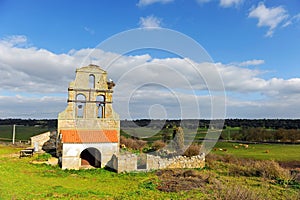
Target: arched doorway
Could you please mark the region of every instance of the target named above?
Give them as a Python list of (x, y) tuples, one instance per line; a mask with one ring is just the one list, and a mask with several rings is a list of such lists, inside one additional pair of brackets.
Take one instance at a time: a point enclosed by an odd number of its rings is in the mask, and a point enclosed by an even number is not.
[(84, 150), (83, 150), (80, 155), (81, 161), (81, 166), (85, 166), (86, 167), (90, 166), (98, 168), (102, 167), (101, 166), (101, 154), (99, 150), (95, 148), (88, 148)]

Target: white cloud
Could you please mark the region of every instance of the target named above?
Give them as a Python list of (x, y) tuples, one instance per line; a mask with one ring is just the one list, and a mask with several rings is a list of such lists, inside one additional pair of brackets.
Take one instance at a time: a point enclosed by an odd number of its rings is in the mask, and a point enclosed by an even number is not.
[(208, 3), (212, 1), (213, 0), (198, 0), (196, 1), (200, 4)]
[(274, 98), (267, 100), (263, 99), (253, 100), (242, 100), (235, 98), (229, 97), (227, 101), (227, 116), (235, 117), (236, 113), (239, 113), (239, 118), (299, 118), (299, 114), (300, 110), (298, 101), (296, 100), (300, 98), (300, 95), (292, 95), (287, 98), (281, 97), (283, 98)]
[(290, 20), (288, 21), (287, 21), (281, 26), (284, 28), (292, 24), (292, 21)]
[(26, 36), (22, 35), (14, 35), (6, 37), (0, 41), (2, 44), (12, 46), (17, 46), (21, 47), (28, 46), (28, 41)]
[[(19, 39), (0, 41), (0, 105), (1, 109), (0, 117), (11, 117), (15, 116), (36, 118), (40, 116), (55, 117), (58, 112), (63, 110), (66, 103), (68, 83), (74, 79), (76, 68), (92, 63), (100, 66), (108, 71), (108, 76), (116, 82), (114, 97), (114, 106), (123, 118), (129, 118), (129, 114), (139, 117), (147, 117), (151, 105), (158, 104), (163, 106), (169, 118), (177, 118), (181, 116), (189, 118), (198, 117), (196, 107), (200, 109), (201, 117), (211, 117), (211, 101), (222, 101), (222, 97), (212, 98), (207, 91), (208, 86), (212, 93), (217, 93), (222, 90), (222, 83), (216, 81), (219, 72), (223, 80), (228, 98), (228, 111), (231, 117), (247, 117), (247, 112), (256, 117), (268, 117), (273, 113), (273, 117), (288, 117), (287, 114), (283, 115), (283, 107), (286, 113), (294, 113), (299, 110), (300, 78), (283, 79), (277, 76), (271, 79), (265, 79), (261, 77), (263, 72), (256, 69), (247, 68), (247, 66), (264, 64), (263, 60), (256, 59), (228, 65), (220, 63), (197, 63), (187, 58), (170, 58), (158, 59), (146, 54), (134, 56), (123, 56), (109, 52), (105, 52), (99, 49), (88, 49), (72, 50), (65, 54), (56, 54), (44, 49), (22, 47), (16, 46), (17, 41), (23, 42), (28, 40), (24, 38)], [(114, 63), (110, 61), (118, 56)]]
[(160, 28), (161, 26), (161, 24), (162, 20), (156, 17), (151, 15), (152, 16), (142, 17), (140, 19), (139, 24), (141, 28)]
[(247, 66), (253, 66), (260, 65), (264, 64), (265, 61), (263, 60), (259, 60), (255, 59), (253, 60), (249, 60), (239, 63), (238, 62), (238, 66), (242, 66), (240, 67)]
[(294, 15), (294, 16), (290, 18), (291, 19), (287, 21), (283, 26), (284, 27), (291, 25), (291, 24), (300, 22), (300, 13), (296, 15)]
[[(224, 8), (228, 8), (233, 6), (237, 6), (243, 3), (244, 0), (220, 0), (219, 2), (219, 6), (223, 7)], [(195, 0), (198, 2), (196, 3), (203, 4), (208, 3), (214, 1), (212, 0)]]
[(299, 21), (300, 21), (300, 13), (299, 13), (291, 18), (294, 20)]
[(29, 97), (22, 95), (8, 96), (4, 96), (0, 95), (0, 108), (1, 106), (0, 114), (0, 118), (57, 118), (57, 114), (63, 110), (67, 104), (65, 97), (54, 97), (50, 96), (34, 97)]
[[(74, 77), (74, 70), (79, 67), (86, 65), (95, 61), (105, 64), (108, 62), (109, 58), (114, 56), (114, 54), (92, 49), (71, 50), (69, 53), (63, 54), (56, 54), (45, 49), (40, 49), (33, 47), (28, 48), (26, 47), (19, 47), (16, 43), (17, 40), (8, 40), (0, 40), (0, 84), (2, 89), (18, 92), (41, 93), (58, 93), (65, 92), (69, 83)], [(14, 36), (11, 38), (19, 38), (18, 36)], [(25, 42), (28, 39), (24, 39)]]
[(280, 24), (284, 23), (288, 18), (289, 16), (287, 10), (281, 6), (276, 7), (268, 8), (263, 4), (265, 3), (259, 3), (257, 7), (251, 9), (249, 14), (248, 17), (251, 18), (256, 18), (258, 19), (258, 23), (257, 26), (260, 27), (265, 26), (270, 28), (266, 34), (267, 37), (271, 37), (273, 35), (274, 31), (279, 25)]
[[(62, 85), (56, 83), (63, 83), (66, 79), (66, 73), (70, 73), (75, 68), (71, 65), (76, 63), (72, 57), (66, 54), (55, 54), (44, 49), (37, 49), (33, 47), (28, 48), (24, 47), (20, 47), (14, 42), (18, 40), (13, 40), (10, 42), (4, 41), (0, 41), (0, 68), (2, 72), (0, 75), (0, 84), (3, 86), (0, 88), (9, 90), (20, 91), (44, 91), (44, 93), (52, 92), (57, 91), (61, 91)], [(67, 77), (67, 82), (71, 78)], [(16, 35), (15, 38), (19, 38)], [(25, 39), (20, 41), (25, 41)]]
[(95, 34), (95, 31), (92, 29), (88, 27), (84, 27), (84, 30), (90, 34), (93, 35)]
[(157, 3), (165, 4), (173, 2), (175, 0), (139, 0), (138, 4), (136, 5), (140, 7), (144, 7), (152, 4)]
[(244, 1), (242, 0), (220, 0), (220, 6), (223, 7), (227, 7), (236, 6), (242, 3)]

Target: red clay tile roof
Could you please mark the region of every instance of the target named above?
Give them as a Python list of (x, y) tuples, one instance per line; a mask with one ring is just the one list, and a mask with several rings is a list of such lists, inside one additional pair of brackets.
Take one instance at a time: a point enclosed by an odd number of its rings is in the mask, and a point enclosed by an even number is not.
[(116, 130), (61, 130), (62, 138), (62, 142), (65, 143), (97, 143), (114, 142), (118, 142), (118, 135)]

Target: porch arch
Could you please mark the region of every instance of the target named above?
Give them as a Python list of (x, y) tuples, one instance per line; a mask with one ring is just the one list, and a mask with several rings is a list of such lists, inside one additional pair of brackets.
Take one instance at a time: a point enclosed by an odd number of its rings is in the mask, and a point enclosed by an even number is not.
[(98, 168), (102, 167), (101, 166), (101, 154), (99, 150), (95, 148), (91, 147), (83, 150), (80, 155), (81, 161), (81, 166), (90, 166)]

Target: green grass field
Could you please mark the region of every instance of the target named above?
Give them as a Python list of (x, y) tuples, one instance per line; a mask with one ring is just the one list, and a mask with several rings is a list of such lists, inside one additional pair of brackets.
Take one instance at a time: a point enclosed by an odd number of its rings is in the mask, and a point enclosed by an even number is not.
[[(197, 177), (176, 177), (171, 181), (182, 180), (184, 184), (193, 184), (198, 176), (207, 177), (200, 188), (187, 191), (164, 192), (157, 189), (157, 185), (170, 184), (173, 182), (162, 182), (155, 172), (143, 173), (124, 173), (120, 174), (102, 169), (80, 170), (62, 170), (56, 166), (49, 166), (45, 164), (32, 164), (31, 161), (36, 159), (37, 155), (30, 158), (18, 158), (19, 149), (15, 147), (0, 145), (0, 199), (88, 199), (193, 199), (235, 199), (295, 199), (299, 199), (300, 195), (299, 190), (300, 184), (296, 184), (294, 187), (267, 178), (246, 176), (230, 174), (232, 167), (241, 167), (228, 163), (207, 161), (207, 163), (214, 163), (205, 169), (192, 171)], [(227, 152), (213, 151), (216, 154), (229, 154), (242, 157), (256, 157), (260, 159), (274, 159), (266, 155), (258, 156), (267, 146), (270, 151), (270, 155), (274, 150), (274, 155), (284, 160), (294, 160), (296, 156), (285, 156), (293, 153), (299, 155), (300, 146), (278, 145), (256, 145), (251, 150), (252, 144), (247, 150), (239, 149), (234, 149), (231, 143), (218, 143), (216, 148), (227, 148)]]
[[(31, 137), (38, 134), (48, 131), (48, 129), (46, 128), (30, 126), (16, 126), (15, 133), (16, 131), (16, 140), (29, 140), (30, 138)], [(1, 125), (0, 128), (0, 141), (1, 139), (1, 138), (12, 139), (12, 132), (13, 126), (11, 125)]]
[[(243, 146), (242, 146), (237, 143), (219, 142), (218, 142), (215, 147), (215, 151), (211, 152), (214, 153), (222, 155), (226, 155), (226, 154), (235, 156), (239, 157), (256, 159), (263, 160), (289, 161), (300, 161), (300, 145), (296, 145), (276, 144), (249, 144), (248, 149)], [(221, 151), (218, 149), (226, 149), (226, 151)]]
[[(142, 139), (150, 142), (158, 140), (163, 140), (163, 135), (166, 131), (170, 140), (171, 139), (173, 131), (173, 129), (171, 128), (164, 130), (157, 129), (146, 127), (136, 127), (134, 128), (123, 128), (121, 134), (123, 134), (125, 136), (134, 136), (138, 137)], [(186, 140), (199, 140), (204, 139), (205, 135), (206, 137), (207, 129), (184, 129), (185, 137)]]
[(145, 188), (143, 183), (147, 182), (155, 177), (154, 173), (138, 173), (118, 174), (104, 169), (84, 170), (74, 171), (76, 170), (62, 170), (58, 167), (53, 167), (45, 165), (36, 165), (29, 163), (33, 158), (24, 158), (12, 157), (11, 153), (16, 153), (17, 155), (19, 149), (1, 146), (0, 147), (0, 199), (86, 199), (151, 199), (175, 199), (180, 197), (180, 194), (174, 193), (165, 193)]

